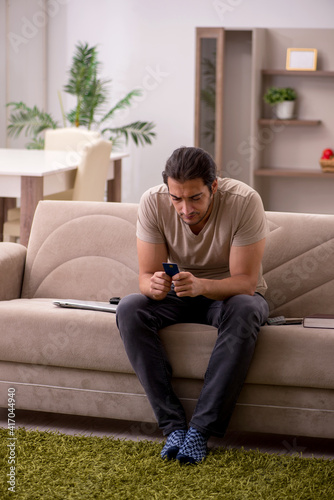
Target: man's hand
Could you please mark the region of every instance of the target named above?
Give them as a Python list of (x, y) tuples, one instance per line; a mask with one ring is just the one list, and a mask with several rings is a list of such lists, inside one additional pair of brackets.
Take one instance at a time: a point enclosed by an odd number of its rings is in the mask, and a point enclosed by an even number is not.
[(154, 300), (161, 300), (165, 298), (170, 290), (172, 282), (172, 278), (162, 271), (158, 271), (153, 274), (150, 279), (150, 291), (151, 295)]
[(197, 278), (189, 272), (181, 272), (173, 276), (174, 290), (179, 297), (194, 297), (202, 295), (212, 300), (224, 300), (229, 297), (240, 294), (254, 295), (256, 289), (260, 267), (265, 245), (265, 239), (259, 240), (259, 242), (245, 246), (232, 246), (230, 253), (230, 276), (222, 279), (217, 279)]
[(232, 246), (230, 254), (230, 277), (214, 280), (216, 279), (197, 278), (192, 274), (188, 272), (181, 272), (175, 275), (171, 278), (162, 271), (155, 271), (162, 268), (162, 262), (166, 262), (168, 258), (168, 253), (165, 244), (152, 244), (137, 239), (139, 270), (139, 278), (140, 292), (156, 300), (160, 300), (164, 299), (171, 288), (172, 280), (174, 283), (174, 289), (177, 296), (182, 297), (194, 297), (202, 295), (212, 300), (223, 300), (231, 296), (241, 294), (254, 295), (256, 288), (260, 267), (265, 245), (265, 239), (253, 244), (246, 246)]
[(196, 277), (189, 272), (181, 272), (175, 275), (174, 275), (172, 279), (174, 284), (174, 291), (178, 297), (195, 297), (202, 294), (202, 288), (201, 284), (202, 280)]

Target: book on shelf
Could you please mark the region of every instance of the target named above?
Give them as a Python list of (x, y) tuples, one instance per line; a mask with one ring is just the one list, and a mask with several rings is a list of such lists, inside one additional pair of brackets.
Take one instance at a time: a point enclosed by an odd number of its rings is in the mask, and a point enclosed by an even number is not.
[(303, 319), (303, 326), (305, 327), (320, 328), (334, 328), (334, 314), (313, 314), (315, 315), (308, 316)]

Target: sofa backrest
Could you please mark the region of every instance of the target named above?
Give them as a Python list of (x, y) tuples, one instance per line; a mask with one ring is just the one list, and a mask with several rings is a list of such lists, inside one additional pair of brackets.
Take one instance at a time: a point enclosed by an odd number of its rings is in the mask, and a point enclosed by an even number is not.
[(289, 317), (303, 317), (307, 315), (318, 313), (334, 313), (334, 215), (289, 213), (281, 212), (267, 212), (270, 233), (267, 239), (263, 265), (264, 275), (268, 285), (268, 290), (266, 295), (271, 311), (271, 316), (282, 315)]
[[(123, 296), (138, 291), (138, 266), (135, 230), (138, 204), (91, 202), (41, 201), (37, 207), (30, 236), (22, 293), (22, 297), (73, 298), (107, 301), (111, 296)], [(281, 314), (287, 317), (300, 317), (315, 313), (334, 313), (333, 299), (334, 295), (334, 215), (303, 214), (267, 212), (270, 233), (267, 239), (263, 265), (264, 275), (268, 285), (267, 297), (272, 316)]]
[(46, 298), (81, 299), (107, 301), (113, 296), (122, 296), (139, 291), (138, 282), (138, 266), (135, 230), (137, 214), (137, 204), (117, 203), (65, 201), (41, 201), (36, 209), (27, 250), (27, 258), (22, 293), (23, 298)]

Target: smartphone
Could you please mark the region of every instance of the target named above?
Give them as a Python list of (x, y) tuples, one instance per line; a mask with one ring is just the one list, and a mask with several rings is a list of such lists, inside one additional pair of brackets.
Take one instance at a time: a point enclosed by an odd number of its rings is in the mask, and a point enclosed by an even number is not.
[(174, 263), (163, 263), (164, 270), (166, 274), (172, 277), (172, 276), (179, 273), (178, 265)]

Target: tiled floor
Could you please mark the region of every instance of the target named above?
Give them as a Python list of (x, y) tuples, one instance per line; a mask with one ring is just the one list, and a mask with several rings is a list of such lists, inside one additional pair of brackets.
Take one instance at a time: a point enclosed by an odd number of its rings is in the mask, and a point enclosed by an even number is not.
[[(24, 427), (30, 430), (41, 430), (58, 431), (62, 433), (70, 434), (102, 436), (111, 436), (121, 439), (139, 440), (143, 439), (160, 441), (164, 439), (160, 430), (153, 424), (106, 419), (88, 417), (17, 410), (15, 417), (15, 427)], [(228, 432), (224, 439), (210, 438), (208, 448), (219, 447), (227, 447), (257, 450), (268, 453), (292, 454), (300, 454), (304, 457), (310, 457), (334, 459), (334, 440), (319, 439), (302, 437), (275, 435), (246, 433)], [(8, 429), (8, 412), (6, 408), (0, 408), (0, 427)]]

